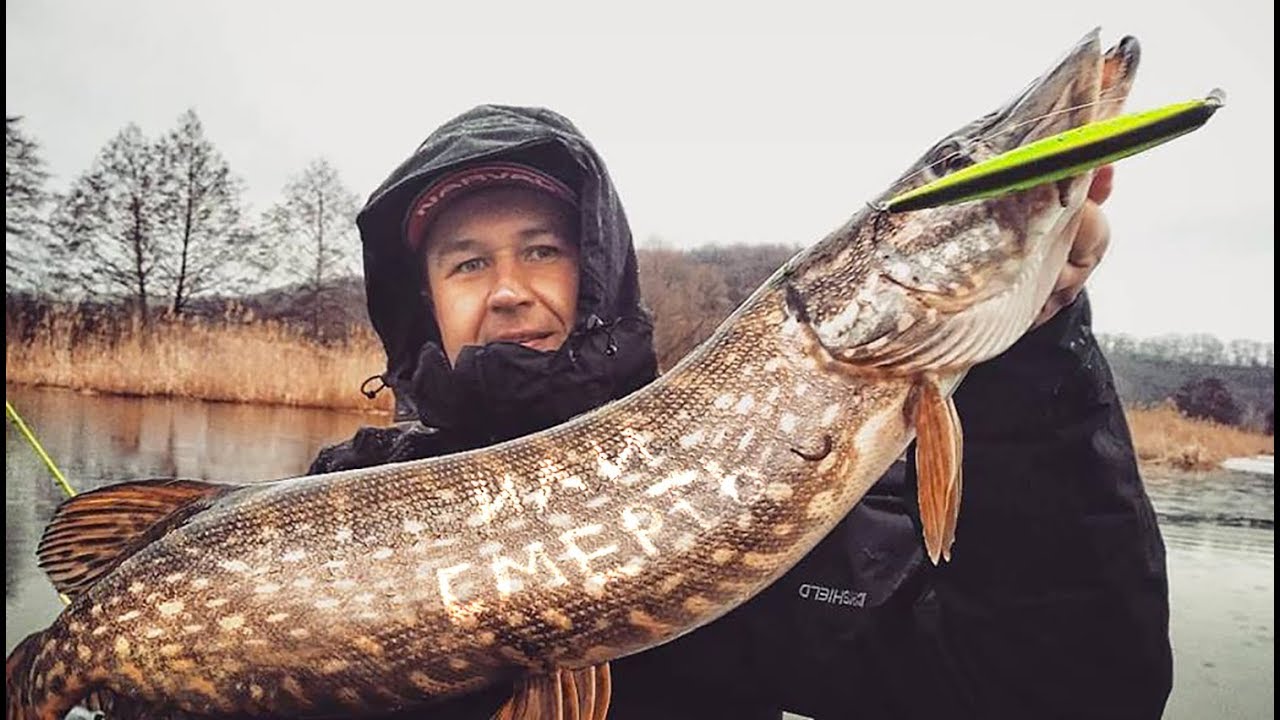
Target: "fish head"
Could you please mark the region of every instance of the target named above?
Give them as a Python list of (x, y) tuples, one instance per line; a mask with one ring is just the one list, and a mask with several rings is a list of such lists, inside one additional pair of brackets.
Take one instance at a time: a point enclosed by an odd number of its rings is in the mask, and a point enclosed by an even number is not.
[[(936, 143), (885, 192), (882, 200), (926, 184), (965, 167), (1084, 124), (1118, 115), (1131, 88), (1140, 53), (1136, 38), (1126, 37), (1104, 53), (1100, 48), (1099, 31), (1095, 29), (1083, 37), (1050, 68), (997, 110), (958, 129)], [(1074, 182), (1072, 186), (1087, 185), (1087, 180)]]
[[(839, 360), (884, 373), (907, 375), (927, 371), (962, 371), (1004, 351), (1033, 324), (1065, 263), (1093, 173), (1086, 174), (986, 199), (893, 214), (869, 208), (795, 261), (787, 276), (819, 340)], [(1137, 41), (1129, 36), (1104, 53), (1096, 29), (1080, 40), (1056, 63), (1001, 108), (958, 129), (938, 141), (878, 199), (885, 200), (977, 162), (1087, 123), (1118, 115), (1129, 92), (1139, 57)]]

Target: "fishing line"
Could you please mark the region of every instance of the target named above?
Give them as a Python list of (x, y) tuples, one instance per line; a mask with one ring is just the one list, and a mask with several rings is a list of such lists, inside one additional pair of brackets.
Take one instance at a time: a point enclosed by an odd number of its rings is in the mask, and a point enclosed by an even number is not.
[(48, 468), (61, 488), (69, 498), (78, 495), (72, 487), (11, 403), (6, 398), (6, 412), (9, 419), (29, 443)]
[[(48, 468), (61, 488), (69, 498), (74, 498), (77, 494), (48, 454), (12, 404), (6, 399), (6, 414), (10, 421), (19, 431), (32, 447)], [(65, 606), (70, 604), (70, 598), (59, 592), (58, 596)]]

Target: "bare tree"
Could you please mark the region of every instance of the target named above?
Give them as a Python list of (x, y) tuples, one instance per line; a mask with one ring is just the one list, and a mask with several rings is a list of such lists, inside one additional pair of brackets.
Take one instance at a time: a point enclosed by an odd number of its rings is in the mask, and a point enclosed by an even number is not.
[(1244, 412), (1239, 403), (1232, 395), (1222, 380), (1216, 377), (1202, 377), (1184, 383), (1175, 393), (1173, 397), (1174, 403), (1181, 413), (1189, 417), (1207, 419), (1227, 425), (1239, 425)]
[(796, 249), (778, 245), (762, 246), (710, 246), (687, 251), (668, 248), (660, 239), (653, 238), (638, 252), (639, 270), (642, 293), (654, 318), (654, 337), (660, 368), (669, 368), (712, 333), (719, 323), (768, 277), (779, 266), (794, 253)]
[(1272, 367), (1274, 359), (1274, 343), (1237, 339), (1226, 342), (1210, 334), (1168, 334), (1138, 340), (1127, 334), (1104, 334), (1097, 335), (1103, 351), (1110, 355), (1122, 355), (1189, 364), (1255, 367)]
[(243, 220), (242, 182), (231, 174), (228, 164), (204, 134), (203, 126), (193, 109), (180, 116), (179, 125), (158, 142), (160, 179), (157, 231), (164, 244), (161, 265), (169, 296), (169, 310), (180, 316), (191, 299), (212, 290), (232, 294), (248, 289), (266, 264), (263, 245), (257, 243)]
[(660, 249), (643, 249), (638, 254), (640, 281), (643, 295), (654, 320), (654, 339), (660, 367), (667, 370), (706, 338), (733, 308), (720, 266), (691, 262), (689, 255), (678, 250)]
[(1199, 364), (1212, 365), (1219, 365), (1224, 363), (1223, 342), (1215, 336), (1204, 333), (1197, 333), (1189, 337), (1189, 342), (1192, 361)]
[(800, 249), (796, 246), (787, 246), (778, 244), (758, 245), (733, 244), (725, 246), (717, 245), (695, 248), (686, 253), (690, 261), (705, 265), (711, 265), (719, 267), (729, 292), (729, 303), (735, 308), (749, 297), (775, 271)]
[(155, 147), (145, 139), (137, 126), (130, 124), (101, 150), (89, 171), (75, 180), (66, 196), (55, 211), (54, 226), (69, 259), (59, 269), (60, 274), (90, 294), (123, 296), (129, 300), (145, 328), (149, 325), (150, 305), (157, 297), (161, 279), (158, 272), (162, 256), (162, 244), (156, 227), (161, 197), (157, 187), (159, 158)]
[(50, 251), (45, 208), (52, 196), (44, 189), (48, 174), (39, 155), (39, 145), (18, 127), (21, 118), (6, 116), (6, 288), (11, 289), (33, 285), (49, 265)]
[(323, 337), (323, 318), (345, 312), (336, 297), (335, 281), (354, 273), (356, 268), (355, 217), (358, 206), (358, 199), (342, 182), (335, 168), (322, 158), (311, 163), (284, 187), (283, 200), (267, 212), (266, 223), (280, 242), (281, 266), (295, 277), (301, 286), (311, 333), (315, 337)]

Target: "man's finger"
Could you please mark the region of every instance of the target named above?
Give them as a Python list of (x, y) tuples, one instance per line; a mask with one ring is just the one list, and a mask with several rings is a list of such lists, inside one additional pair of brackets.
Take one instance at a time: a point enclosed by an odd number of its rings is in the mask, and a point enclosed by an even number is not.
[(1088, 278), (1091, 274), (1095, 266), (1075, 266), (1070, 264), (1065, 267), (1058, 277), (1052, 292), (1058, 294), (1073, 287), (1083, 287)]
[(1094, 174), (1088, 193), (1088, 198), (1094, 202), (1100, 204), (1106, 201), (1112, 191), (1114, 172), (1114, 166), (1110, 165), (1106, 165), (1097, 169)]
[(1083, 285), (1077, 285), (1053, 293), (1046, 302), (1032, 326), (1038, 327), (1054, 317), (1062, 309), (1075, 301), (1083, 289)]
[(1110, 242), (1110, 227), (1105, 215), (1098, 206), (1087, 202), (1080, 212), (1080, 220), (1068, 258), (1069, 264), (1080, 267), (1092, 267), (1097, 265), (1105, 254)]

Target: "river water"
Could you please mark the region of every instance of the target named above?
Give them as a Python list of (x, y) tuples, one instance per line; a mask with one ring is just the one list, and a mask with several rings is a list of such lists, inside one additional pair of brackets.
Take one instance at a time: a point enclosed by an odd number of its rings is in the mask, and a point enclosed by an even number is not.
[[(1171, 631), (1175, 657), (1175, 686), (1164, 717), (1174, 720), (1209, 718), (1272, 718), (1274, 710), (1274, 476), (1224, 470), (1202, 475), (1149, 475), (1146, 479), (1167, 546), (1171, 591)], [(181, 477), (233, 482), (301, 474), (322, 446), (349, 437), (360, 425), (380, 423), (380, 418), (349, 413), (175, 400), (110, 397), (9, 385), (5, 392), (78, 491), (126, 479)], [(38, 458), (11, 425), (6, 432), (6, 655), (26, 634), (50, 624), (62, 605), (35, 563), (34, 551), (44, 526), (63, 496)]]

